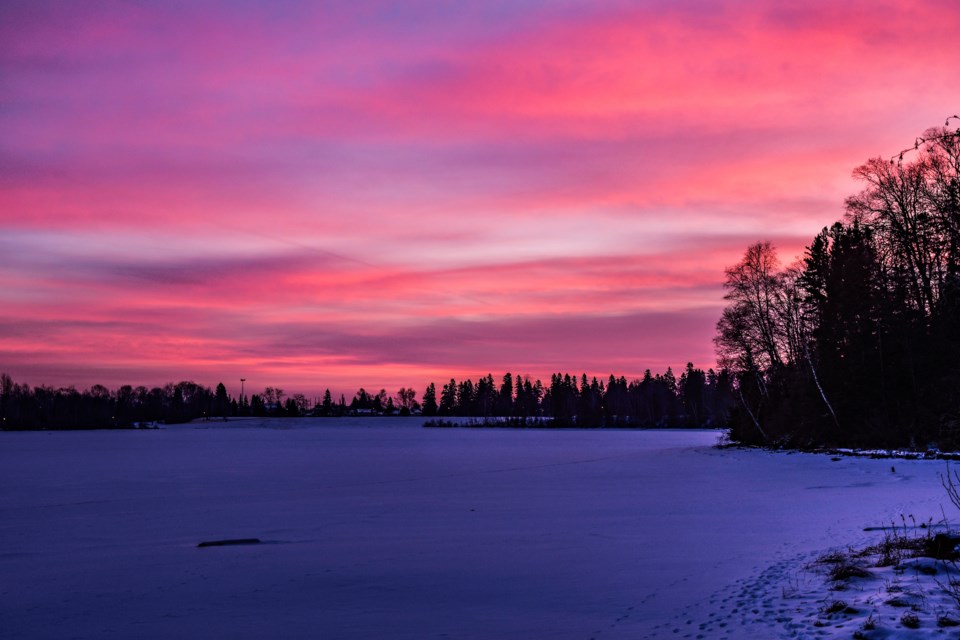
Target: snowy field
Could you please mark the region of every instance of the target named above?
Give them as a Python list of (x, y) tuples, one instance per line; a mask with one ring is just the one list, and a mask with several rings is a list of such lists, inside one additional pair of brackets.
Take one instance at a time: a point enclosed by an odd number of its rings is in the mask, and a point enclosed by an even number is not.
[[(0, 638), (561, 638), (566, 639), (852, 637), (858, 620), (817, 611), (838, 594), (825, 591), (823, 577), (803, 567), (829, 549), (874, 543), (883, 532), (865, 530), (911, 515), (919, 522), (955, 515), (939, 483), (945, 462), (865, 459), (716, 449), (717, 432), (638, 431), (423, 429), (419, 419), (301, 420), (198, 424), (141, 431), (0, 433)], [(884, 637), (957, 637), (924, 621), (919, 631), (900, 630), (879, 612)], [(867, 607), (885, 583), (861, 585), (843, 598)], [(197, 548), (200, 541), (259, 537), (258, 545)], [(924, 606), (937, 610), (948, 603), (930, 595)]]

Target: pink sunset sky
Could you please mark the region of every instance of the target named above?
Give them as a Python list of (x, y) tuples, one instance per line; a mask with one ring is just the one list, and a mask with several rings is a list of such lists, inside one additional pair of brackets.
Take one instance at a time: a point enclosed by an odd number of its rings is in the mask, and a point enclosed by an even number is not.
[(907, 2), (595, 1), (223, 2), (14, 1), (0, 4), (0, 371), (33, 385), (159, 384), (186, 379), (238, 393), (241, 376), (248, 394), (269, 385), (307, 394), (412, 386), (508, 371), (548, 380), (552, 371), (638, 377), (645, 370), (714, 365), (713, 328), (723, 306), (723, 268), (736, 262), (751, 241), (771, 239), (789, 263), (822, 227), (842, 217), (844, 198), (859, 189), (850, 172), (871, 156), (889, 156), (960, 109), (960, 7), (955, 0)]

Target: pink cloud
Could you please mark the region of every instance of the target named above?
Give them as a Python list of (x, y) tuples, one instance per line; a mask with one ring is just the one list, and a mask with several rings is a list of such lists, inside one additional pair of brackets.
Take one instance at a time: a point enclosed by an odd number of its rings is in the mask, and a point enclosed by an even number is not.
[(308, 391), (318, 384), (422, 384), (428, 378), (514, 370), (548, 376), (552, 368), (621, 373), (712, 362), (711, 331), (722, 304), (721, 274), (754, 239), (773, 238), (788, 263), (820, 228), (841, 216), (843, 198), (856, 190), (849, 171), (869, 156), (895, 151), (957, 109), (960, 91), (952, 79), (960, 12), (949, 2), (832, 4), (824, 1), (786, 9), (760, 2), (603, 4), (451, 3), (182, 3), (134, 6), (128, 3), (20, 4), (0, 7), (4, 108), (0, 116), (0, 302), (4, 307), (0, 364), (16, 375), (46, 379), (147, 378), (256, 376)]
[[(35, 248), (26, 246), (13, 260), (33, 272), (35, 281), (47, 285), (24, 300), (11, 295), (0, 333), (0, 354), (10, 373), (22, 377), (40, 371), (76, 371), (87, 362), (89, 379), (118, 382), (125, 372), (142, 372), (127, 381), (160, 384), (174, 376), (202, 377), (207, 384), (237, 376), (240, 370), (278, 377), (292, 389), (315, 392), (316, 385), (337, 386), (351, 380), (397, 387), (452, 375), (473, 375), (479, 370), (518, 370), (542, 377), (566, 367), (597, 374), (636, 375), (646, 368), (680, 367), (688, 358), (706, 367), (714, 362), (709, 337), (719, 310), (721, 293), (716, 277), (728, 255), (738, 253), (747, 239), (736, 237), (725, 243), (692, 241), (699, 262), (691, 268), (688, 246), (641, 257), (631, 255), (549, 259), (430, 270), (374, 267), (319, 260), (309, 253), (213, 259), (178, 256), (166, 261), (140, 261), (127, 257), (33, 259)], [(19, 290), (29, 291), (31, 279), (22, 279)], [(57, 372), (52, 379), (63, 384), (71, 382)]]

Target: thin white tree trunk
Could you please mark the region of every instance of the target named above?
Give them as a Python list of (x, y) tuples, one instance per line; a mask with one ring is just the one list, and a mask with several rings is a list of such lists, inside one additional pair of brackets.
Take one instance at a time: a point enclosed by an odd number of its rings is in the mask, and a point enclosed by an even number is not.
[(743, 405), (758, 431), (766, 442), (769, 442), (769, 439), (764, 431), (760, 425), (759, 421), (751, 410), (746, 402), (741, 390), (740, 390), (738, 385), (738, 390), (740, 397), (742, 405)]
[(816, 371), (809, 353), (809, 348), (805, 344), (805, 355), (808, 363), (815, 383), (822, 399), (829, 411), (837, 428), (840, 426), (837, 417), (831, 404), (827, 398), (818, 378)]

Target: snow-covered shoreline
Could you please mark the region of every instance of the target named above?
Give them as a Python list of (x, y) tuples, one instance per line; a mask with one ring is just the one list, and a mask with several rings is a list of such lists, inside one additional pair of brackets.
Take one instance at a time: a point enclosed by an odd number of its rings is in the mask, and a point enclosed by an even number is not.
[(732, 442), (725, 442), (717, 446), (724, 448), (765, 451), (774, 451), (784, 453), (802, 453), (819, 455), (877, 459), (929, 460), (952, 461), (960, 461), (960, 451), (943, 451), (933, 448), (922, 449), (854, 448), (813, 448), (807, 449), (766, 447), (746, 445)]
[[(298, 637), (491, 638), (850, 637), (859, 623), (853, 620), (815, 628), (828, 583), (807, 566), (829, 550), (868, 546), (883, 538), (879, 528), (910, 514), (920, 523), (952, 509), (939, 483), (944, 463), (927, 460), (882, 460), (715, 448), (717, 432), (659, 431), (428, 430), (365, 418), (358, 425), (287, 421), (282, 424), (185, 425), (150, 432), (0, 432), (0, 573), (10, 577), (0, 589), (0, 637)], [(197, 549), (198, 541), (257, 537), (265, 544)]]

